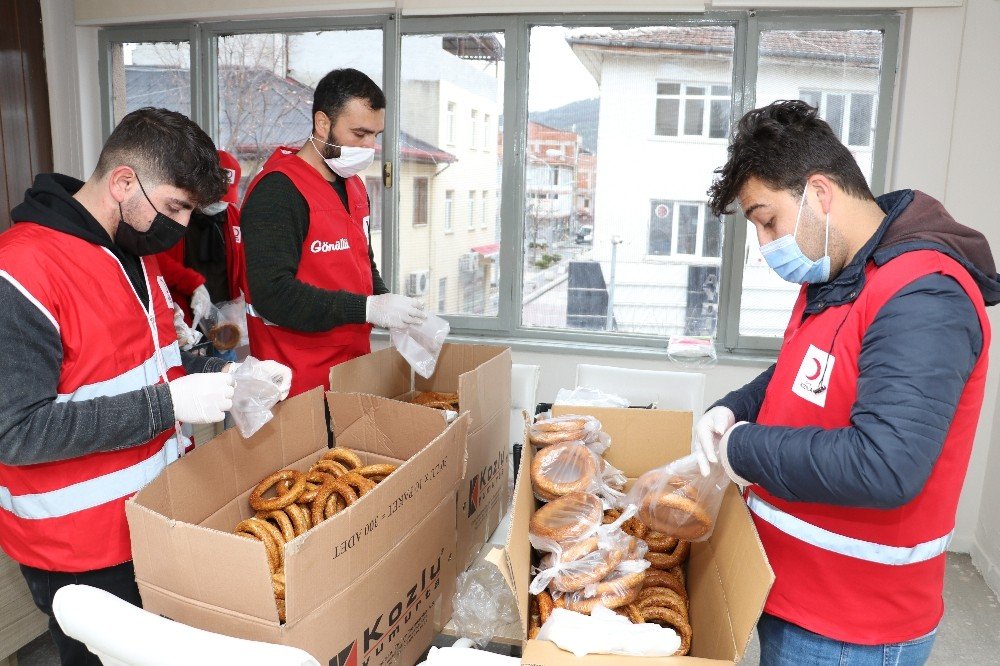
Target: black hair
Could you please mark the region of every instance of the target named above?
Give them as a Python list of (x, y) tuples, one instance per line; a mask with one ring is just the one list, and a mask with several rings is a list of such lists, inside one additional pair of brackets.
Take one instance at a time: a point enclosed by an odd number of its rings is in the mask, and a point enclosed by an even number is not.
[(875, 199), (856, 161), (848, 149), (838, 138), (829, 124), (818, 116), (817, 109), (800, 100), (782, 100), (748, 112), (739, 122), (730, 145), (726, 164), (715, 171), (719, 176), (708, 190), (708, 204), (715, 216), (732, 212), (729, 207), (749, 178), (756, 177), (773, 189), (790, 191), (801, 196), (806, 180), (813, 174), (824, 174), (848, 194), (860, 199)]
[(313, 117), (317, 111), (324, 112), (334, 123), (339, 116), (344, 107), (353, 99), (361, 99), (373, 110), (385, 109), (386, 103), (386, 97), (380, 87), (368, 76), (359, 70), (351, 68), (335, 69), (325, 75), (318, 83), (314, 92)]
[(131, 112), (124, 117), (115, 128), (102, 149), (94, 175), (100, 177), (120, 165), (131, 166), (147, 188), (162, 184), (171, 185), (187, 192), (195, 201), (196, 205), (212, 203), (221, 199), (228, 189), (228, 178), (221, 166), (214, 142), (196, 123), (180, 113), (161, 108), (145, 107)]

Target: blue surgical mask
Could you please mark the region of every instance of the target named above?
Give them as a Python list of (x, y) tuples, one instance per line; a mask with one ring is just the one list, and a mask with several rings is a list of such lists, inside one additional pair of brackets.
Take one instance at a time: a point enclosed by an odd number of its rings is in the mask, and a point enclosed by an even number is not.
[(806, 196), (806, 190), (804, 189), (793, 234), (784, 236), (762, 246), (760, 250), (766, 262), (781, 278), (787, 281), (800, 284), (807, 283), (813, 284), (826, 282), (830, 277), (829, 236), (829, 212), (826, 216), (826, 237), (824, 255), (816, 260), (809, 259), (797, 243), (796, 236)]

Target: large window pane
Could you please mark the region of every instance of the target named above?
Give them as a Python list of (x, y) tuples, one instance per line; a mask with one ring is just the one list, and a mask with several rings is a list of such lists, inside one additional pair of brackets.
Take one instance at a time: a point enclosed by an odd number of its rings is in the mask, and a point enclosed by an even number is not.
[(713, 170), (726, 160), (734, 30), (728, 27), (656, 26), (626, 29), (603, 27), (572, 28), (539, 26), (531, 28), (529, 39), (529, 118), (526, 143), (522, 325), (531, 328), (584, 329), (662, 336), (695, 332), (715, 334), (721, 233), (706, 229), (704, 205)]
[[(423, 180), (427, 188), (426, 224), (415, 223), (422, 214), (419, 202), (403, 196), (399, 203), (400, 234), (397, 273), (404, 284), (426, 285), (426, 290), (412, 289), (410, 295), (420, 297), (443, 313), (473, 316), (496, 316), (498, 309), (498, 286), (500, 238), (497, 210), (500, 186), (499, 131), (497, 120), (503, 116), (504, 37), (502, 33), (450, 33), (446, 34), (406, 34), (401, 37), (400, 106), (400, 159), (397, 172), (405, 194), (407, 181)], [(425, 281), (413, 281), (407, 276), (428, 275)]]
[[(801, 99), (818, 108), (821, 115), (850, 149), (867, 179), (872, 179), (872, 144), (883, 47), (883, 33), (875, 30), (796, 31), (771, 30), (762, 32), (760, 38), (758, 76), (756, 88), (756, 105), (760, 107), (780, 99)], [(743, 275), (739, 333), (747, 336), (780, 337), (786, 326), (799, 286), (780, 279), (767, 265), (759, 251), (759, 244), (753, 226), (747, 222), (748, 227)]]
[(151, 106), (165, 108), (191, 116), (190, 43), (186, 41), (176, 42), (146, 42), (112, 43), (111, 48), (111, 84), (113, 124), (117, 125), (124, 115), (139, 108)]

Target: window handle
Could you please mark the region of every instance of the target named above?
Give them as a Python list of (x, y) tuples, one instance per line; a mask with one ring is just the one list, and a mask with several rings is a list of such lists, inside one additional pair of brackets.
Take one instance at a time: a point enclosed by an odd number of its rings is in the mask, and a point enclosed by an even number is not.
[(385, 161), (383, 164), (383, 184), (386, 189), (391, 189), (393, 181), (393, 165), (391, 161)]

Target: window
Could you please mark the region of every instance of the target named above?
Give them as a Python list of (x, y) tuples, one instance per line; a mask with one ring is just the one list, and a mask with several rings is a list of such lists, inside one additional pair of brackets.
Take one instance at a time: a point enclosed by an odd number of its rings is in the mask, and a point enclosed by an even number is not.
[(722, 83), (716, 84), (697, 84), (669, 82), (656, 82), (655, 128), (654, 133), (659, 136), (690, 136), (723, 139), (728, 136), (730, 111), (730, 85)]
[(447, 143), (451, 145), (455, 143), (456, 104), (452, 102), (447, 103), (446, 126), (446, 135)]
[[(777, 348), (797, 291), (766, 267), (749, 224), (738, 215), (722, 220), (709, 215), (704, 202), (716, 168), (725, 163), (731, 126), (748, 110), (778, 99), (802, 98), (814, 104), (848, 146), (876, 194), (884, 189), (900, 16), (891, 11), (745, 11), (714, 9), (702, 14), (583, 14), (439, 16), (337, 15), (241, 22), (203, 21), (100, 29), (102, 112), (107, 133), (125, 112), (148, 103), (187, 113), (241, 162), (244, 187), (278, 146), (302, 146), (312, 129), (311, 107), (315, 84), (333, 67), (353, 67), (366, 73), (394, 95), (374, 164), (361, 174), (371, 197), (371, 243), (382, 271), (400, 289), (413, 274), (428, 275), (421, 290), (449, 319), (455, 333), (658, 349), (672, 333), (714, 335), (723, 349), (757, 351)], [(391, 162), (396, 194), (382, 190), (382, 162)], [(518, 109), (504, 109), (507, 97), (518, 100)]]
[(453, 216), (454, 194), (454, 190), (447, 190), (445, 193), (445, 205), (443, 213), (443, 218), (444, 230), (447, 232), (453, 232)]
[(650, 212), (648, 254), (652, 256), (680, 256), (714, 258), (719, 258), (721, 251), (721, 222), (719, 218), (711, 214), (704, 204), (655, 199), (650, 201)]
[(426, 226), (428, 222), (429, 194), (429, 179), (426, 177), (414, 177), (413, 182), (413, 226)]
[(874, 101), (874, 93), (852, 93), (811, 90), (803, 90), (798, 94), (800, 99), (819, 109), (820, 116), (829, 123), (842, 142), (849, 146), (866, 147), (870, 145), (874, 129), (873, 123)]

